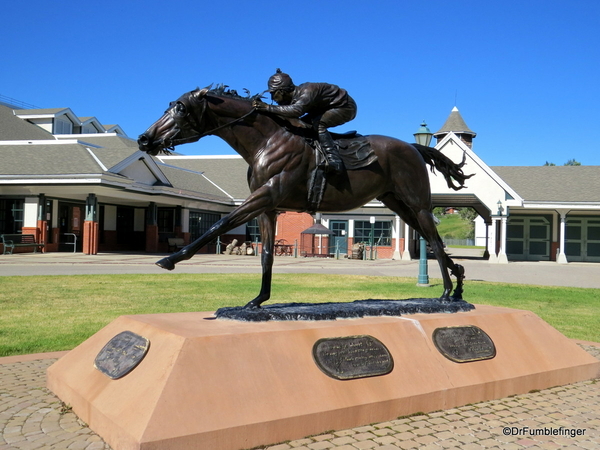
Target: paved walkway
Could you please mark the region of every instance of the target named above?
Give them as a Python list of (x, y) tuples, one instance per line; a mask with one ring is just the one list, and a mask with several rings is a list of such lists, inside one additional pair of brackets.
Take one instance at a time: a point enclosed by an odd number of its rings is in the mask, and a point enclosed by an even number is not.
[[(449, 248), (448, 253), (459, 263), (465, 266), (466, 274), (466, 282), (477, 280), (523, 284), (600, 288), (600, 263), (578, 263), (560, 264), (553, 262), (512, 262), (508, 264), (492, 264), (481, 258), (482, 250), (460, 249)], [(166, 254), (144, 254), (104, 253), (96, 255), (85, 255), (81, 253), (54, 253), (41, 254), (26, 253), (10, 255), (0, 255), (0, 276), (29, 275), (144, 273), (164, 274), (169, 273), (153, 264)], [(275, 258), (274, 273), (321, 273), (380, 276), (418, 277), (419, 261), (387, 260), (383, 259), (370, 261), (341, 259), (297, 258), (283, 256)], [(259, 256), (234, 256), (207, 254), (200, 254), (178, 264), (174, 272), (181, 273), (261, 273)], [(431, 258), (428, 262), (430, 278), (442, 278), (437, 262)]]
[[(314, 450), (325, 449), (348, 450), (373, 449), (385, 450), (408, 449), (544, 449), (567, 448), (600, 449), (600, 379), (492, 401), (345, 430), (260, 448), (264, 450)], [(0, 449), (111, 449), (83, 423), (46, 388), (45, 371), (61, 354), (46, 354), (0, 358)], [(152, 264), (160, 255), (105, 254), (90, 256), (79, 254), (51, 253), (39, 254), (0, 255), (0, 275), (68, 274), (89, 273), (165, 273)], [(512, 263), (505, 265), (490, 264), (474, 255), (455, 255), (457, 259), (463, 261), (470, 279), (546, 285), (556, 285), (600, 288), (600, 264)], [(418, 261), (370, 261), (328, 260), (280, 257), (276, 259), (275, 270), (280, 273), (337, 273), (394, 276), (417, 276)], [(190, 273), (215, 272), (259, 272), (259, 258), (216, 255), (199, 255), (178, 265), (178, 271)], [(600, 344), (587, 344), (582, 347), (600, 360)], [(429, 261), (431, 277), (439, 277), (435, 262)]]
[[(375, 449), (382, 450), (415, 449), (427, 450), (454, 449), (458, 450), (491, 449), (554, 449), (559, 448), (600, 449), (600, 380), (592, 380), (498, 400), (469, 405), (444, 411), (418, 415), (366, 426), (334, 432), (261, 448), (265, 450), (317, 450), (324, 449), (347, 450)], [(47, 389), (45, 371), (57, 358), (19, 361), (16, 357), (0, 358), (0, 450), (13, 449), (78, 449), (97, 450), (110, 448)], [(584, 349), (600, 359), (600, 346), (583, 345)]]

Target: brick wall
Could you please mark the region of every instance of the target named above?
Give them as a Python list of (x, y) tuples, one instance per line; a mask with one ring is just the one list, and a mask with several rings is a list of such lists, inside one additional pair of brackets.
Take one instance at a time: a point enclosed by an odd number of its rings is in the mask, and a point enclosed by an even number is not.
[(288, 242), (287, 244), (293, 245), (297, 239), (299, 246), (301, 242), (301, 233), (314, 224), (313, 218), (309, 213), (286, 212), (279, 215), (277, 221), (277, 227), (276, 240), (283, 239)]

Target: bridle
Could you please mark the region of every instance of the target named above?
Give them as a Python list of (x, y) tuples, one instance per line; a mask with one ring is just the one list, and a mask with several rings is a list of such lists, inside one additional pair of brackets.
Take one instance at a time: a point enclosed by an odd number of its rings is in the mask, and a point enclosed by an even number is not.
[[(178, 130), (172, 137), (168, 139), (169, 145), (165, 142), (164, 150), (173, 151), (175, 146), (197, 141), (203, 137), (213, 134), (220, 130), (231, 126), (244, 120), (257, 111), (256, 107), (252, 107), (250, 111), (240, 117), (203, 133), (200, 132), (201, 124), (197, 117), (204, 117), (207, 103), (205, 98), (203, 98), (202, 111), (197, 115), (193, 115), (188, 111), (183, 118), (175, 116), (174, 112), (176, 108), (175, 106), (169, 108), (166, 112), (178, 126)], [(173, 139), (182, 131), (178, 124), (182, 120), (186, 120), (190, 125), (191, 130), (195, 131), (197, 134), (184, 138), (178, 139)]]

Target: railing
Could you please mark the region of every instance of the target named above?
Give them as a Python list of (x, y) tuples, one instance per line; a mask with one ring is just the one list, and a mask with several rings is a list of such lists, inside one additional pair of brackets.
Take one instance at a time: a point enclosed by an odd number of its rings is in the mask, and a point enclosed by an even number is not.
[(465, 246), (475, 246), (475, 239), (450, 239), (444, 238), (442, 237), (443, 242), (448, 246), (458, 245)]
[(60, 244), (67, 245), (73, 245), (73, 250), (74, 254), (76, 251), (77, 245), (77, 235), (73, 233), (65, 233), (62, 235), (67, 236), (73, 236), (73, 242), (64, 242)]
[(0, 103), (1, 103), (22, 109), (40, 109), (39, 107), (19, 100), (0, 94)]

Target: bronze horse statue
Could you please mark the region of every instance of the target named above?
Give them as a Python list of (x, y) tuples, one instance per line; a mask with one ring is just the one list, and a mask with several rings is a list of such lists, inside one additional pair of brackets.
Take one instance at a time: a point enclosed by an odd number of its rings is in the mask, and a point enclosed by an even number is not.
[[(219, 136), (241, 155), (249, 165), (248, 182), (251, 194), (243, 203), (213, 225), (199, 238), (179, 251), (158, 261), (156, 265), (172, 271), (176, 263), (189, 259), (205, 245), (217, 237), (257, 217), (263, 246), (261, 258), (262, 270), (262, 282), (259, 294), (245, 306), (257, 308), (270, 298), (276, 218), (279, 211), (308, 211), (309, 177), (317, 165), (315, 151), (304, 137), (280, 117), (256, 111), (252, 104), (252, 98), (241, 98), (235, 91), (213, 90), (209, 87), (188, 92), (171, 104), (164, 114), (138, 138), (139, 149), (152, 155), (171, 150), (177, 145), (194, 142), (207, 135)], [(347, 170), (344, 175), (327, 176), (325, 189), (318, 207), (319, 212), (342, 212), (358, 208), (375, 198), (397, 214), (429, 243), (441, 269), (444, 289), (440, 301), (462, 300), (464, 268), (454, 262), (445, 252), (433, 218), (430, 186), (426, 164), (444, 175), (449, 187), (459, 190), (470, 176), (463, 173), (464, 160), (458, 165), (435, 149), (380, 135), (364, 136), (376, 157), (374, 162), (359, 170)], [(449, 272), (457, 278), (457, 286), (451, 297), (453, 285)]]

